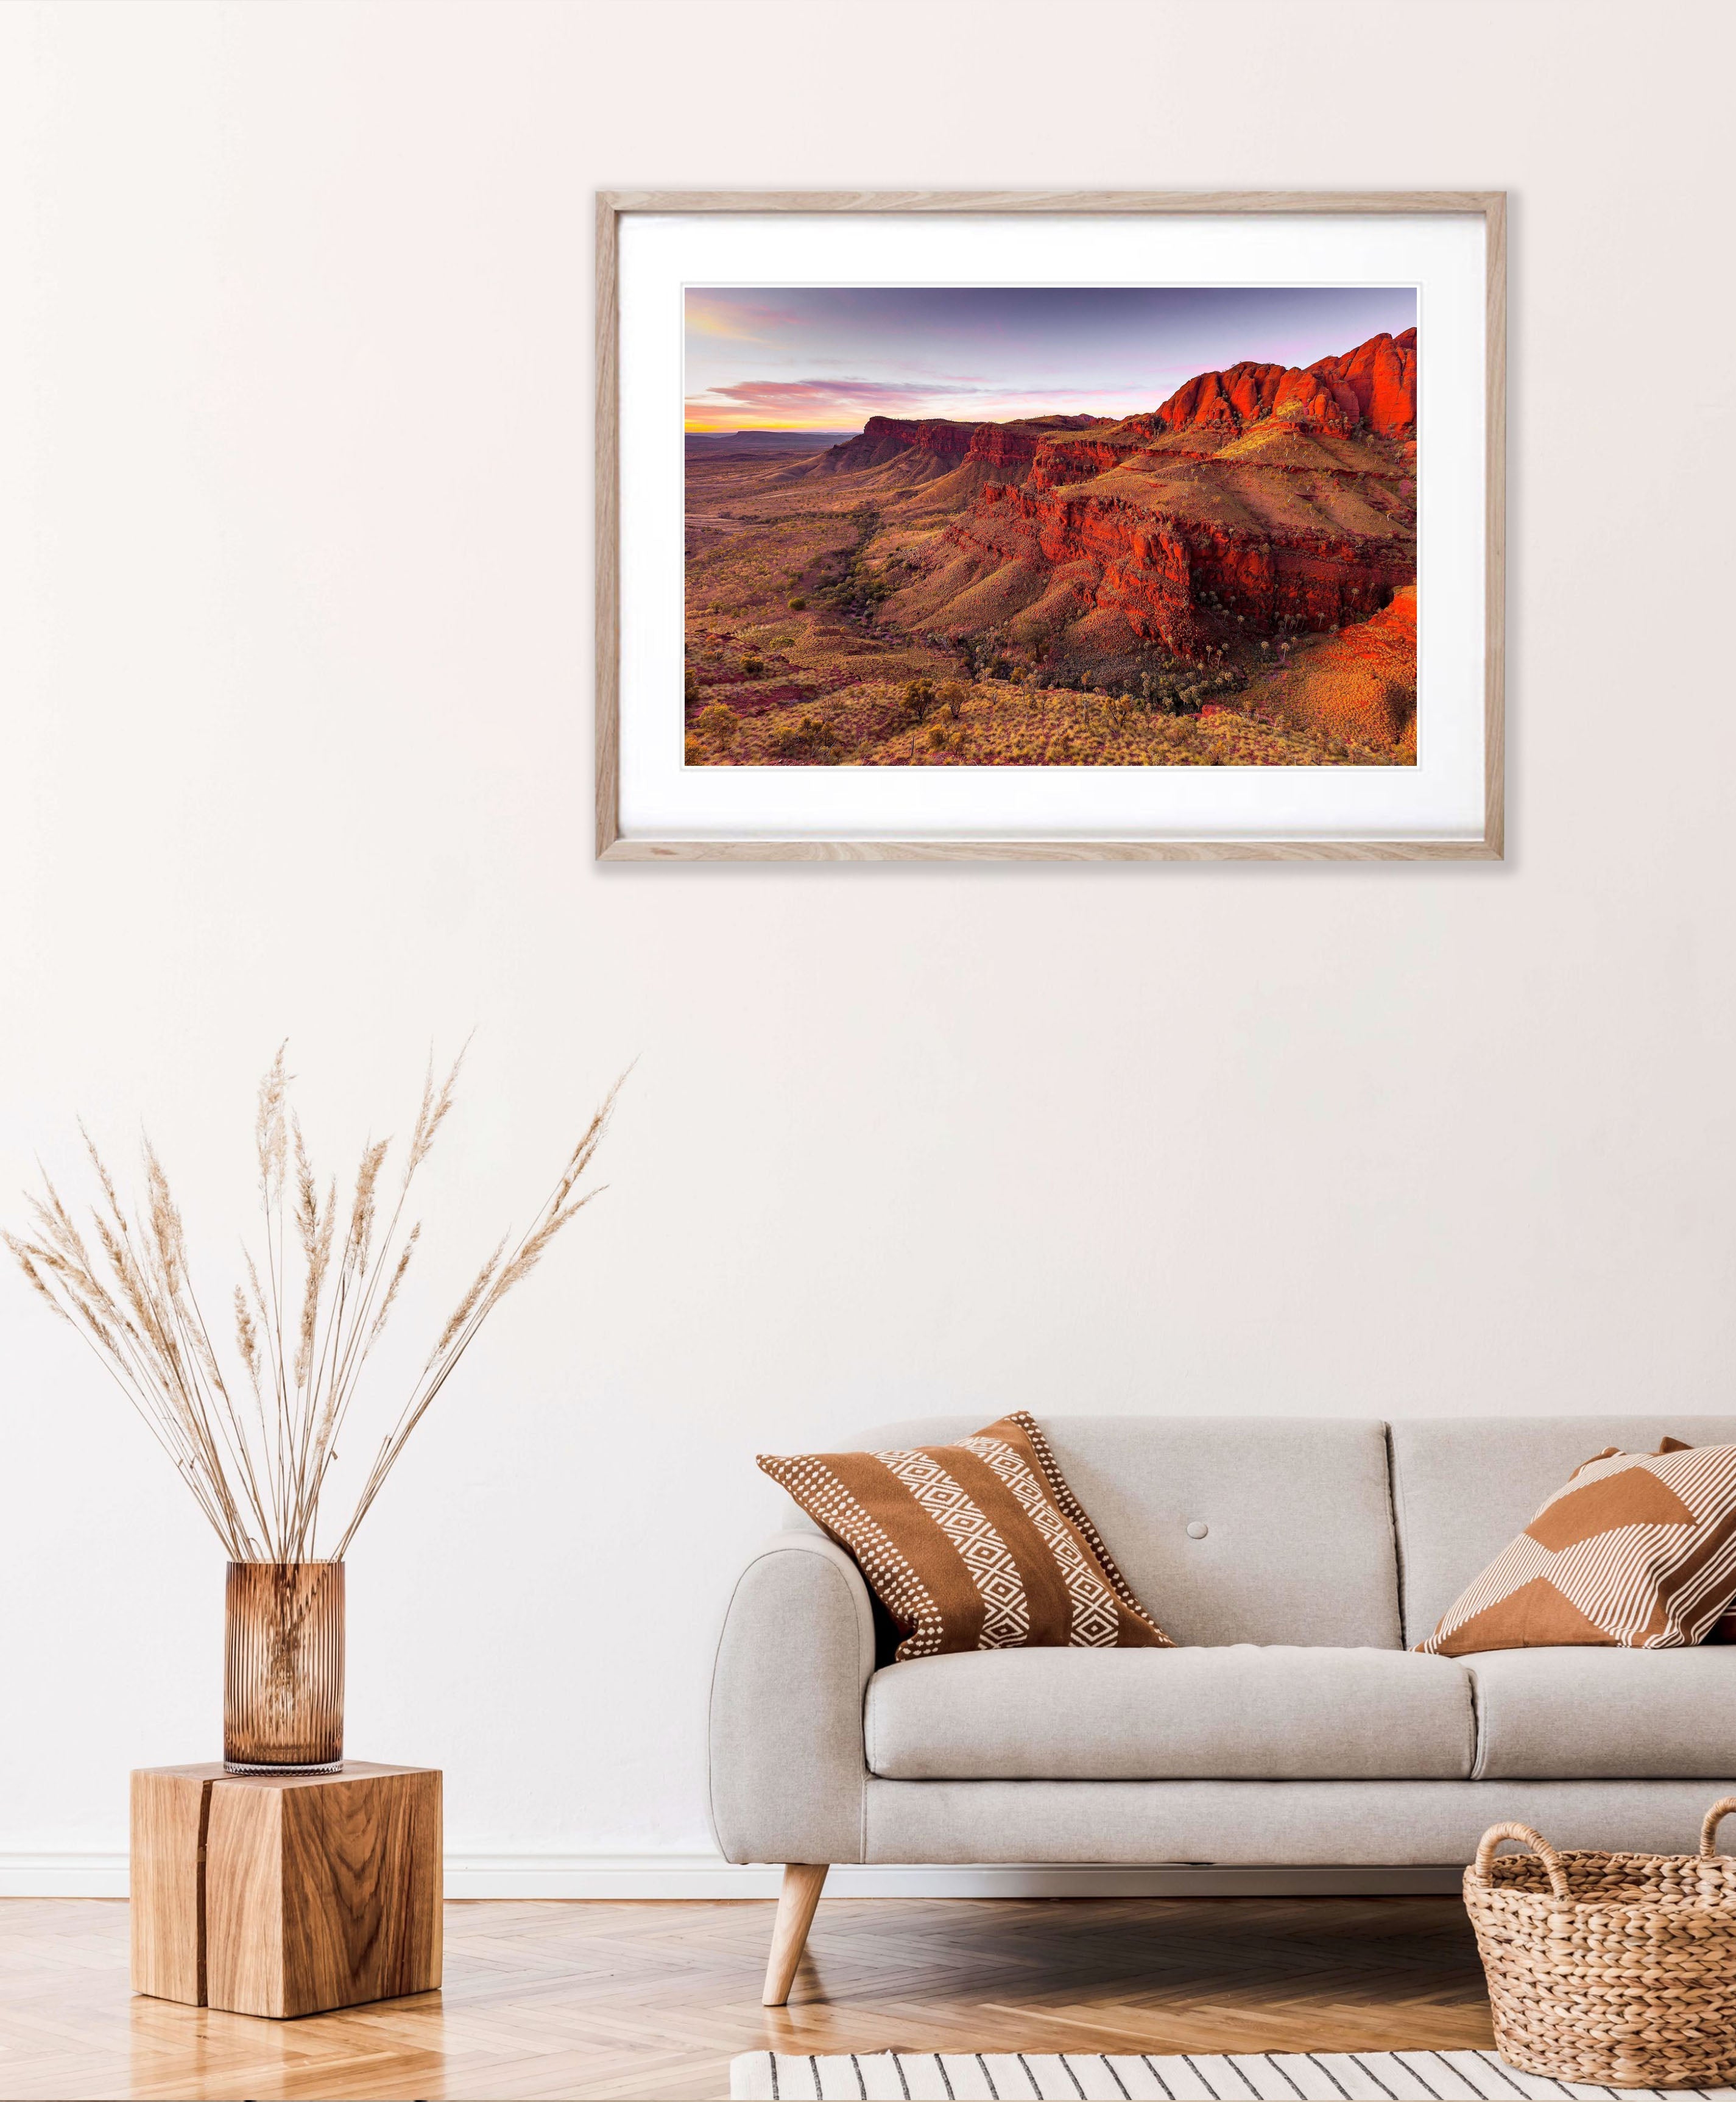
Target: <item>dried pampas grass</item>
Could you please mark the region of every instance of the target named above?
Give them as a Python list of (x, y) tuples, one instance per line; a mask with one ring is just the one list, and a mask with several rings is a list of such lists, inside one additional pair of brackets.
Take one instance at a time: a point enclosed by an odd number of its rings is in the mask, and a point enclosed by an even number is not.
[(343, 1532), (322, 1555), (317, 1544), (321, 1499), (369, 1354), (387, 1322), (419, 1242), (422, 1224), (404, 1222), (412, 1186), (450, 1111), (463, 1053), (437, 1086), (431, 1061), (418, 1113), (395, 1184), (387, 1176), (391, 1141), (365, 1146), (346, 1204), (333, 1177), (322, 1191), (290, 1098), (284, 1045), (260, 1083), (255, 1134), (264, 1240), (259, 1257), (244, 1248), (246, 1283), (235, 1286), (231, 1305), (240, 1377), (226, 1377), (188, 1271), (184, 1223), (162, 1165), (148, 1139), (141, 1147), (145, 1204), (132, 1217), (89, 1134), (79, 1127), (101, 1195), (89, 1213), (93, 1249), (51, 1179), (31, 1196), (32, 1231), (2, 1237), (33, 1290), (82, 1336), (162, 1443), (233, 1561), (340, 1560), (410, 1437), (490, 1314), (601, 1187), (580, 1190), (605, 1130), (620, 1083), (616, 1084), (569, 1155), (550, 1196), (522, 1236), (503, 1236), (449, 1319), (375, 1454)]

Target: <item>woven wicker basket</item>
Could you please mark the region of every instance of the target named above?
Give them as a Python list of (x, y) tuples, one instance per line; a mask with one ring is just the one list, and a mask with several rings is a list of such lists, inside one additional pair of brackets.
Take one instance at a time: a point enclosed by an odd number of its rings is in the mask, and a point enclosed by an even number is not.
[[(1488, 1980), (1497, 2047), (1516, 2069), (1558, 2080), (1641, 2088), (1720, 2086), (1736, 2080), (1736, 1860), (1713, 1854), (1718, 1823), (1736, 1807), (1736, 1796), (1716, 1803), (1705, 1818), (1698, 1856), (1555, 1850), (1526, 1825), (1499, 1823), (1485, 1834), (1463, 1889)], [(1524, 1843), (1530, 1854), (1495, 1860), (1495, 1848), (1506, 1838)]]

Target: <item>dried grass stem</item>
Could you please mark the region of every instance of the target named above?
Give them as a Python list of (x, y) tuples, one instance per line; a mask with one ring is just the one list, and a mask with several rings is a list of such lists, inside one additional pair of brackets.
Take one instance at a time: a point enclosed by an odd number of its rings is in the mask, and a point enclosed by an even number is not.
[[(90, 1214), (94, 1252), (46, 1172), (24, 1235), (1, 1234), (33, 1290), (79, 1333), (166, 1452), (232, 1561), (317, 1559), (321, 1497), (370, 1350), (387, 1324), (421, 1237), (421, 1222), (404, 1225), (411, 1187), (451, 1109), (464, 1051), (437, 1086), (432, 1059), (399, 1178), (382, 1222), (380, 1190), (392, 1142), (369, 1141), (359, 1161), (340, 1243), (336, 1178), (323, 1194), (298, 1120), (290, 1112), (284, 1044), (259, 1084), (255, 1132), (263, 1240), (261, 1258), (243, 1248), (247, 1283), (232, 1289), (235, 1348), (246, 1389), (226, 1377), (191, 1281), (183, 1217), (149, 1139), (141, 1147), (146, 1204), (136, 1220), (122, 1205), (115, 1180), (81, 1124), (100, 1196)], [(458, 1302), (376, 1454), (329, 1559), (341, 1559), (408, 1439), (495, 1306), (533, 1269), (551, 1241), (600, 1189), (574, 1195), (603, 1137), (621, 1084), (617, 1081), (565, 1163), (550, 1198), (511, 1250), (504, 1236)]]

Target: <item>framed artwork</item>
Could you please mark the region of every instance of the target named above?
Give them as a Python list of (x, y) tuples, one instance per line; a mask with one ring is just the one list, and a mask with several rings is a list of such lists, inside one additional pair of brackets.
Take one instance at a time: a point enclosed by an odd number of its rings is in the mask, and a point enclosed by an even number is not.
[(606, 194), (597, 200), (597, 852), (605, 859), (1498, 859), (1502, 856), (1505, 197), (1503, 194)]

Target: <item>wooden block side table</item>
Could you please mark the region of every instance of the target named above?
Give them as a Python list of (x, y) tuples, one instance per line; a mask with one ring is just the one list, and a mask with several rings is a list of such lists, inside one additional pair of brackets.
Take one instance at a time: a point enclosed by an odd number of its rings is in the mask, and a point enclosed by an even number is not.
[(437, 1989), (441, 1981), (442, 1776), (434, 1770), (350, 1762), (332, 1775), (229, 1775), (219, 1763), (135, 1771), (131, 1783), (131, 1936), (133, 1989), (140, 1993), (251, 2015), (284, 2019)]

